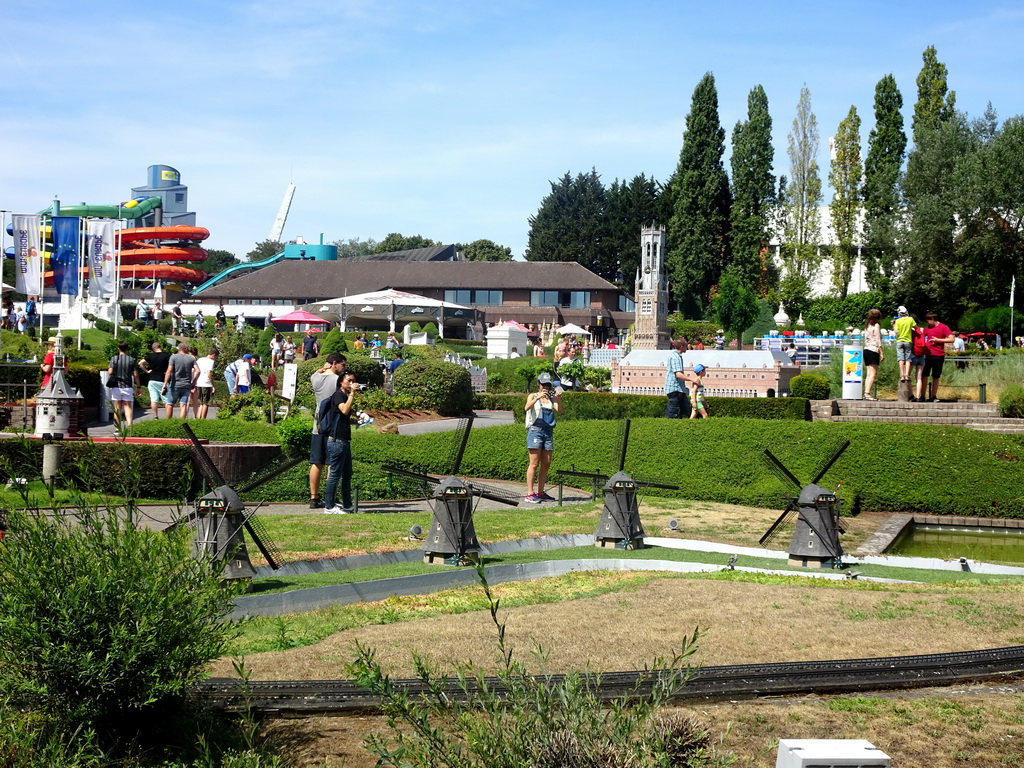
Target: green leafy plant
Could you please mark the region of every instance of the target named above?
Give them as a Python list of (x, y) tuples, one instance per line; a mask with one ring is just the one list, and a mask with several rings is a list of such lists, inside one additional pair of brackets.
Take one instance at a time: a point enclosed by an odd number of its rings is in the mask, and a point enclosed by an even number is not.
[(794, 397), (805, 398), (809, 400), (821, 400), (828, 399), (831, 387), (827, 378), (816, 374), (806, 373), (795, 376), (790, 382), (790, 392)]
[(394, 375), (394, 394), (399, 395), (415, 395), (423, 398), (427, 408), (443, 415), (465, 415), (471, 411), (473, 394), (469, 372), (458, 364), (423, 360), (414, 360), (404, 364), (397, 369)]
[[(600, 698), (600, 676), (581, 669), (561, 676), (548, 673), (532, 676), (507, 642), (505, 623), (498, 617), (499, 601), (491, 591), (482, 566), (476, 568), (496, 631), (500, 670), (493, 679), (471, 664), (459, 665), (450, 676), (441, 673), (418, 654), (413, 656), (418, 682), (426, 689), (424, 694), (412, 694), (392, 681), (383, 671), (373, 650), (359, 644), (349, 671), (358, 684), (380, 697), (390, 734), (367, 737), (366, 748), (376, 756), (378, 766), (427, 766), (461, 768), (518, 768), (522, 766), (649, 766), (661, 768), (694, 768), (711, 763), (709, 732), (690, 718), (660, 716), (659, 709), (676, 697), (691, 675), (688, 659), (694, 654), (699, 634), (697, 630), (669, 660), (656, 659), (624, 694), (608, 703)], [(535, 656), (544, 664), (543, 648), (536, 649)]]
[(1001, 415), (1008, 418), (1024, 418), (1024, 387), (1017, 385), (1006, 388), (999, 397), (999, 407)]

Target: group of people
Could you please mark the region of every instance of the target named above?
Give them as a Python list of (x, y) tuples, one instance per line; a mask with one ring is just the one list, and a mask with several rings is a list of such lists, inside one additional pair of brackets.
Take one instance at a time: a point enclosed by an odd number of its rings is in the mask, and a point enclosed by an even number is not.
[(703, 380), (707, 367), (700, 363), (694, 366), (691, 373), (686, 372), (683, 357), (689, 346), (685, 337), (674, 341), (667, 360), (664, 390), (668, 400), (666, 408), (666, 418), (676, 419), (685, 418), (691, 419), (708, 418)]
[(383, 348), (392, 350), (397, 349), (401, 349), (403, 346), (392, 332), (387, 333), (385, 341), (381, 339), (379, 333), (374, 333), (372, 337), (368, 337), (366, 332), (362, 332), (353, 340), (353, 348), (357, 350), (369, 349), (370, 350)]
[[(352, 485), (351, 421), (356, 412), (354, 405), (356, 393), (361, 389), (354, 373), (346, 371), (346, 357), (338, 353), (331, 353), (326, 356), (324, 365), (310, 376), (310, 380), (315, 399), (309, 471), (310, 509), (323, 509), (325, 514), (346, 514), (354, 512)], [(319, 497), (319, 489), (325, 465), (328, 471), (323, 502)], [(322, 412), (336, 411), (335, 418), (325, 420), (326, 428), (322, 430), (319, 416)], [(340, 505), (338, 495), (340, 485)]]
[[(946, 344), (954, 344), (957, 337), (946, 324), (940, 322), (935, 312), (925, 313), (925, 323), (922, 327), (909, 313), (905, 306), (899, 306), (895, 322), (897, 356), (901, 383), (912, 383), (912, 393), (909, 399), (913, 402), (934, 402), (937, 398), (939, 384), (945, 361)], [(865, 380), (865, 399), (875, 400), (870, 393), (876, 377), (878, 366), (884, 356), (881, 350), (880, 333), (881, 311), (874, 309), (869, 312), (864, 344)], [(867, 329), (872, 329), (872, 342), (869, 347)], [(877, 334), (878, 342), (873, 340)]]
[(37, 301), (37, 296), (30, 295), (24, 306), (17, 305), (9, 298), (4, 302), (3, 311), (0, 315), (0, 328), (23, 334), (27, 331), (28, 327), (38, 324)]
[[(162, 302), (159, 300), (155, 300), (152, 308), (143, 297), (136, 306), (136, 320), (144, 324), (145, 327), (156, 328), (159, 321), (163, 319), (164, 313)], [(181, 302), (178, 302), (179, 311)]]

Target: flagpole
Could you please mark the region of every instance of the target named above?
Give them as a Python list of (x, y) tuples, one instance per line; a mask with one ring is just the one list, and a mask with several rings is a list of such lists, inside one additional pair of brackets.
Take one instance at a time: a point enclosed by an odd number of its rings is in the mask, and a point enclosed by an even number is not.
[(1011, 311), (1010, 320), (1010, 343), (1011, 347), (1016, 346), (1013, 332), (1014, 320), (1014, 304), (1015, 282), (1015, 275), (1014, 273), (1011, 284), (1010, 301), (1009, 303)]
[(86, 220), (79, 217), (79, 230), (78, 234), (79, 246), (79, 253), (76, 266), (78, 281), (78, 308), (79, 319), (78, 328), (78, 349), (81, 350), (82, 346), (82, 336), (84, 317), (84, 280), (82, 274), (82, 270), (83, 258), (86, 254), (87, 247), (83, 224)]
[[(0, 286), (2, 285), (3, 265), (4, 267), (6, 259), (5, 244), (6, 220), (7, 210), (0, 209)], [(2, 306), (2, 294), (3, 290), (1, 286), (0, 289), (0, 306)]]
[(119, 219), (119, 225), (116, 238), (116, 255), (114, 261), (115, 288), (114, 293), (114, 305), (112, 315), (114, 317), (115, 333), (115, 339), (117, 338), (121, 320), (120, 315), (120, 303), (121, 281), (120, 273), (122, 240), (122, 234), (126, 219)]

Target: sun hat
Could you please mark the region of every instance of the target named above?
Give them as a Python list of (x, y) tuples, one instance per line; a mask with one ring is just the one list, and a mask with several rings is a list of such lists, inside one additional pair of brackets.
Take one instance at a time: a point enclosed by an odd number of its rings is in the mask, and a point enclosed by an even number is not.
[(908, 311), (906, 307), (901, 305), (902, 306), (899, 306), (897, 311), (899, 315), (905, 316), (908, 315)]

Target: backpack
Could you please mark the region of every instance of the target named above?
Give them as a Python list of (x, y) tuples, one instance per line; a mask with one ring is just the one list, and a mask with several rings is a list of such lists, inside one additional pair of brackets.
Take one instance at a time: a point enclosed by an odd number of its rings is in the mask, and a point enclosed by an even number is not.
[(323, 400), (318, 408), (317, 417), (317, 422), (318, 430), (321, 435), (335, 436), (341, 413), (337, 407), (332, 407), (332, 398), (328, 397)]

